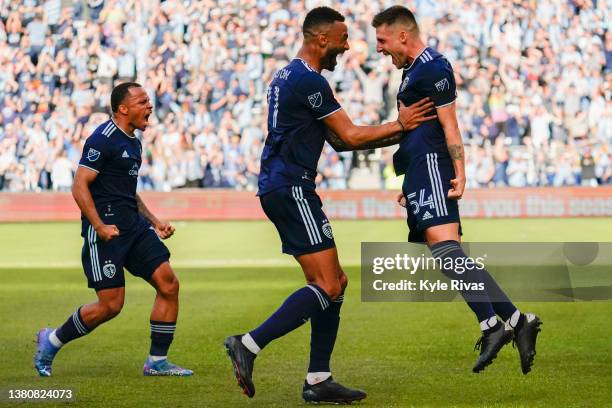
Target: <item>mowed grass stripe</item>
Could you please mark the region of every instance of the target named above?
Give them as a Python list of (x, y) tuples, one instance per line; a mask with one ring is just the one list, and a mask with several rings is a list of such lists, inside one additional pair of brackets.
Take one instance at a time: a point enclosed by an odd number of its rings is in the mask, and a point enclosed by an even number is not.
[[(274, 311), (290, 292), (304, 284), (298, 265), (275, 267), (176, 268), (181, 282), (181, 310), (171, 359), (196, 371), (194, 378), (142, 378), (141, 369), (149, 347), (149, 315), (155, 292), (144, 282), (127, 274), (126, 300), (123, 312), (114, 320), (68, 346), (59, 353), (52, 378), (37, 378), (32, 365), (35, 332), (42, 327), (60, 325), (79, 305), (95, 299), (79, 268), (44, 268), (52, 260), (79, 259), (81, 242), (77, 224), (0, 224), (0, 257), (10, 262), (38, 259), (43, 268), (0, 269), (0, 315), (4, 317), (0, 335), (1, 387), (76, 388), (78, 407), (245, 407), (277, 407), (304, 406), (299, 394), (308, 362), (309, 324), (272, 343), (258, 358), (255, 369), (257, 395), (252, 401), (240, 394), (221, 344), (224, 337), (251, 329)], [(508, 345), (492, 365), (479, 376), (469, 371), (477, 353), (471, 350), (479, 332), (470, 310), (463, 303), (361, 303), (358, 267), (345, 267), (351, 281), (343, 308), (341, 327), (332, 365), (335, 378), (348, 385), (363, 388), (370, 394), (362, 407), (421, 407), (610, 406), (612, 350), (611, 302), (519, 303), (521, 310), (538, 312), (544, 321), (534, 371), (525, 377), (520, 372), (517, 352)], [(279, 254), (277, 233), (266, 223), (180, 223), (177, 236), (169, 242), (174, 259), (293, 259)], [(612, 225), (609, 219), (545, 220), (466, 220), (464, 239), (475, 241), (608, 241)], [(405, 236), (405, 225), (400, 221), (335, 222), (333, 223), (341, 257), (359, 258), (360, 241), (401, 241)]]

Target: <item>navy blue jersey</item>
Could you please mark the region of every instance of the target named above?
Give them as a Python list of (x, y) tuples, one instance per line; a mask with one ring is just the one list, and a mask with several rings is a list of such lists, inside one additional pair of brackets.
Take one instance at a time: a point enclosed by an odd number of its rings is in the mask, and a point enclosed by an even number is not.
[[(403, 73), (401, 85), (397, 96), (398, 104), (401, 100), (406, 107), (428, 96), (437, 108), (453, 103), (456, 98), (456, 86), (451, 65), (441, 54), (428, 47), (423, 51)], [(415, 129), (407, 133), (400, 143), (398, 151), (394, 154), (394, 166), (397, 174), (408, 174), (412, 168), (418, 164), (427, 154), (434, 153), (442, 160), (449, 157), (444, 132), (441, 124), (436, 118), (422, 124)]]
[[(138, 137), (126, 135), (112, 120), (108, 120), (98, 127), (86, 141), (83, 150), (79, 165), (95, 171), (99, 174), (89, 187), (96, 207), (101, 217), (107, 224), (111, 223), (119, 226), (128, 227), (134, 223), (138, 213), (136, 195), (138, 173), (141, 163), (142, 146)], [(118, 222), (107, 222), (106, 216), (114, 214)]]
[(262, 155), (258, 187), (258, 195), (263, 195), (279, 188), (291, 185), (314, 189), (317, 165), (325, 141), (326, 129), (322, 119), (341, 109), (326, 79), (300, 59), (294, 59), (287, 66), (276, 73), (268, 89), (268, 133)]

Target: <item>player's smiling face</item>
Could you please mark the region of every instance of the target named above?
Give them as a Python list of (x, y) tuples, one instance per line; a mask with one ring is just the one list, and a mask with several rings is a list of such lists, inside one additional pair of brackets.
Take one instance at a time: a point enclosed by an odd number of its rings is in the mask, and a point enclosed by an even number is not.
[(406, 32), (399, 27), (391, 25), (382, 25), (376, 28), (376, 37), (377, 39), (376, 50), (384, 55), (391, 56), (393, 65), (400, 69), (406, 65), (409, 59), (405, 52), (406, 41), (408, 40), (408, 36)]
[(348, 30), (346, 24), (336, 20), (330, 27), (326, 34), (327, 42), (326, 49), (321, 62), (321, 68), (333, 71), (337, 63), (337, 57), (342, 54), (350, 48), (348, 42)]
[(127, 114), (130, 124), (135, 128), (144, 131), (149, 124), (149, 118), (152, 113), (153, 107), (147, 94), (143, 87), (133, 87), (128, 90), (129, 94), (125, 99), (123, 103), (127, 108)]

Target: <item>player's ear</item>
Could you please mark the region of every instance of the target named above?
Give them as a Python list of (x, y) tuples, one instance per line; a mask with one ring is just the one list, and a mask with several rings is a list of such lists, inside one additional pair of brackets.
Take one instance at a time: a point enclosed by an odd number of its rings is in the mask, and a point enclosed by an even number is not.
[(120, 104), (118, 107), (118, 111), (123, 114), (126, 115), (127, 115), (128, 111), (128, 109), (127, 105), (123, 104)]
[(320, 33), (318, 36), (318, 41), (321, 48), (325, 48), (328, 44), (328, 42), (329, 42), (327, 33)]

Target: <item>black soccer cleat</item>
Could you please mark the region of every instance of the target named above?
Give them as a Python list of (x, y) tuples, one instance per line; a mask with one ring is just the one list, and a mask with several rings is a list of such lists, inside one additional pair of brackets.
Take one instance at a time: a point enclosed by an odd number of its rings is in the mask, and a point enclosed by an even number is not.
[(241, 339), (242, 335), (236, 335), (225, 338), (224, 345), (232, 363), (233, 371), (239, 386), (241, 387), (245, 395), (251, 398), (255, 395), (255, 387), (252, 381), (252, 377), (254, 362), (256, 355), (249, 350), (242, 344)]
[(514, 330), (513, 346), (517, 347), (519, 352), (522, 372), (527, 375), (530, 371), (536, 354), (536, 342), (538, 334), (541, 330), (540, 326), (542, 322), (539, 317), (531, 313), (526, 313), (524, 316), (523, 324), (516, 328)]
[(332, 376), (327, 379), (317, 384), (311, 385), (306, 382), (304, 383), (302, 396), (306, 403), (325, 403), (350, 404), (355, 401), (363, 400), (367, 395), (365, 392), (348, 388), (334, 381)]
[(503, 346), (509, 343), (512, 338), (513, 333), (512, 330), (506, 330), (504, 326), (501, 322), (497, 322), (496, 326), (486, 331), (476, 343), (474, 350), (480, 349), (480, 354), (472, 370), (475, 374), (485, 369), (485, 367), (491, 364)]

